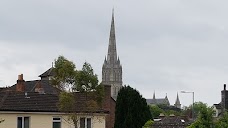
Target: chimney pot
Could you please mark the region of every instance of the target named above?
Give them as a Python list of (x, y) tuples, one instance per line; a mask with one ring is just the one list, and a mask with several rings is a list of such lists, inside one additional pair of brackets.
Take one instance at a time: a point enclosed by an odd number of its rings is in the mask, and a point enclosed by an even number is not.
[(226, 84), (224, 84), (224, 90), (226, 90)]
[(21, 75), (18, 75), (18, 80), (23, 80), (23, 74), (19, 74)]

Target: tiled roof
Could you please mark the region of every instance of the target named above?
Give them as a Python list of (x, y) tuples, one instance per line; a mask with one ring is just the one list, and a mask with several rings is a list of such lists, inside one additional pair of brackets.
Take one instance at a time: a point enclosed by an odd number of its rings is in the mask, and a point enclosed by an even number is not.
[(54, 74), (53, 68), (54, 69), (52, 66), (51, 68), (46, 71), (40, 75), (38, 76), (42, 78), (43, 77), (53, 76)]
[(21, 92), (9, 91), (5, 91), (7, 92), (2, 92), (0, 96), (1, 96), (0, 111), (24, 111), (35, 112), (33, 111), (40, 112), (57, 112), (58, 110), (57, 104), (59, 99), (58, 96), (59, 95), (51, 94), (41, 94), (34, 92), (28, 92), (26, 97), (26, 93)]
[(220, 104), (215, 104), (213, 105), (217, 108), (215, 109), (222, 109), (222, 105)]
[[(56, 88), (51, 85), (49, 80), (36, 80), (32, 81), (25, 81), (25, 92), (35, 92), (35, 87), (38, 82), (40, 82), (42, 86), (43, 90), (44, 88), (44, 93), (53, 94), (61, 93), (60, 92), (60, 90)], [(15, 91), (16, 91), (16, 84), (10, 87), (9, 88), (10, 90)]]
[(159, 120), (154, 122), (153, 127), (154, 128), (158, 128), (162, 127), (169, 128), (175, 128), (173, 127), (178, 128), (185, 128), (185, 127), (190, 125), (191, 122), (189, 121), (187, 117), (182, 117), (176, 116), (172, 115), (174, 116), (170, 116), (162, 118)]
[[(27, 92), (27, 94), (22, 92), (10, 91), (5, 91), (0, 93), (0, 111), (13, 111), (32, 112), (60, 112), (58, 108), (58, 104), (59, 98), (58, 94), (40, 94), (37, 92)], [(109, 112), (100, 107), (92, 108), (91, 109), (91, 105), (88, 105), (88, 101), (95, 100), (95, 97), (92, 95), (84, 93), (79, 93), (74, 93), (75, 99), (75, 105), (74, 112), (79, 113), (107, 113)]]

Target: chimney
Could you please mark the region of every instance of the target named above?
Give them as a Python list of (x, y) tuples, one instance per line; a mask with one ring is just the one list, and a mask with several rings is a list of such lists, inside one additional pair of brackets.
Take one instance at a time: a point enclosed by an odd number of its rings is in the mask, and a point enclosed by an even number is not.
[(105, 95), (103, 101), (103, 108), (106, 110), (110, 110), (110, 106), (111, 94), (111, 85), (104, 85), (104, 93)]
[(25, 90), (25, 81), (23, 79), (23, 74), (19, 75), (18, 74), (18, 78), (16, 86), (16, 91), (20, 92), (24, 92)]
[(226, 90), (226, 84), (224, 84), (224, 90)]

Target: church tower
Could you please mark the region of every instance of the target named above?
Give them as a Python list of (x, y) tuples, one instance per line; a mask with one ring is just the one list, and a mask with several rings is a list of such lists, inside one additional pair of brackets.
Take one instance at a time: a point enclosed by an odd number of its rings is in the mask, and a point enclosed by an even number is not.
[(111, 93), (112, 97), (116, 100), (118, 93), (122, 86), (122, 66), (120, 63), (119, 57), (117, 57), (116, 43), (115, 30), (114, 17), (114, 13), (113, 11), (112, 16), (111, 27), (109, 41), (108, 51), (107, 58), (105, 57), (104, 63), (102, 69), (102, 83), (107, 85), (111, 85)]

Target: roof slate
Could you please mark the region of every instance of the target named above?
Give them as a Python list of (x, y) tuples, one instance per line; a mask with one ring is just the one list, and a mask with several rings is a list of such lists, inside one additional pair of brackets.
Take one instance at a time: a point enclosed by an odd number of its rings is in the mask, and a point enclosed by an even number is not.
[[(49, 80), (36, 80), (32, 81), (25, 81), (25, 92), (35, 92), (35, 87), (38, 82), (40, 82), (42, 87), (43, 88), (45, 93), (52, 94), (57, 94), (61, 92), (59, 89), (51, 85)], [(14, 86), (9, 87), (10, 90), (15, 91), (16, 91), (16, 84), (12, 85)]]
[(40, 75), (38, 76), (42, 78), (43, 77), (54, 76), (54, 72), (53, 69), (55, 68), (52, 67), (50, 68), (46, 71)]
[(0, 96), (2, 97), (0, 107), (0, 111), (27, 111), (34, 112), (32, 111), (43, 112), (57, 112), (58, 110), (57, 104), (59, 99), (57, 94), (40, 94), (36, 92), (27, 92), (27, 94), (22, 92), (8, 91), (5, 92), (2, 92)]
[[(49, 93), (44, 94), (40, 94), (37, 92), (18, 92), (10, 90), (6, 91), (0, 92), (0, 111), (13, 111), (32, 112), (62, 112), (58, 109), (59, 95), (57, 94), (47, 94)], [(89, 93), (88, 93), (76, 92), (78, 93), (74, 93), (75, 101), (75, 105), (74, 112), (79, 113), (109, 113), (109, 111), (107, 111), (100, 107), (92, 108), (91, 110), (91, 105), (87, 102), (94, 100), (94, 102), (96, 97), (95, 97)]]

